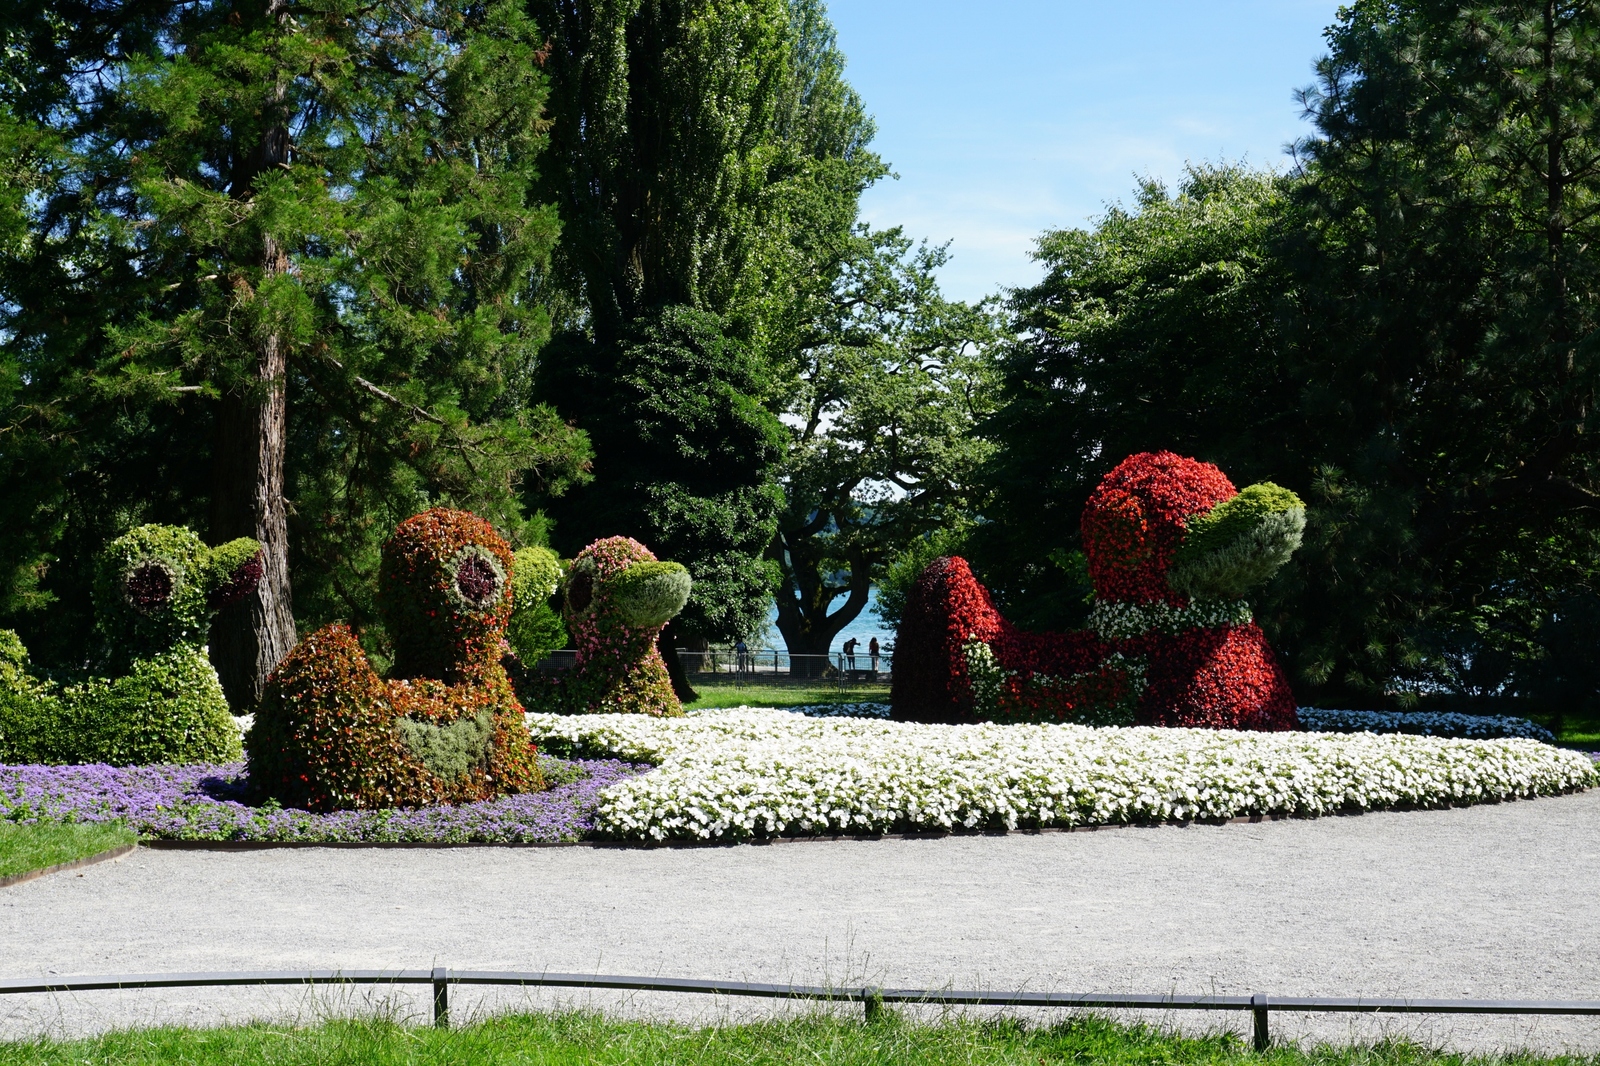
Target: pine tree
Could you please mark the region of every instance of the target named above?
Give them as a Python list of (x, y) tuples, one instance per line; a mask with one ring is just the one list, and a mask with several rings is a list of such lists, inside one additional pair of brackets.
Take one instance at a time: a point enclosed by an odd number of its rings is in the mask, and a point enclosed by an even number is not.
[[(0, 277), (6, 361), (13, 370), (7, 441), (0, 463), (10, 510), (33, 514), (32, 532), (5, 532), (27, 578), (76, 535), (152, 516), (203, 523), (213, 538), (252, 534), (266, 546), (266, 578), (243, 614), (220, 619), (212, 652), (233, 700), (246, 705), (295, 638), (289, 579), (295, 559), (324, 611), (360, 603), (336, 588), (360, 580), (334, 568), (354, 563), (393, 520), (430, 499), (474, 505), (520, 533), (516, 483), (529, 470), (553, 487), (581, 473), (586, 445), (547, 409), (525, 405), (532, 364), (549, 324), (535, 291), (557, 231), (554, 213), (530, 199), (544, 133), (537, 33), (517, 4), (438, 1), (412, 5), (361, 5), (342, 0), (152, 3), (94, 11), (68, 0), (32, 0), (10, 7), (0, 23), (12, 60), (4, 104), (43, 141), (46, 166), (22, 215), (29, 239), (8, 249)], [(121, 484), (116, 470), (142, 455), (160, 460)]]

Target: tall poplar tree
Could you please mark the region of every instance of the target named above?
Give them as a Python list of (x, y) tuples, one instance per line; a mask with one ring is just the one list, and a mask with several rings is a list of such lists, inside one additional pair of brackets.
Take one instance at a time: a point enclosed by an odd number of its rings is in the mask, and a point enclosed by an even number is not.
[[(793, 339), (812, 311), (806, 302), (826, 295), (852, 236), (859, 194), (884, 168), (868, 149), (872, 124), (842, 76), (843, 61), (819, 0), (629, 0), (575, 3), (530, 0), (529, 9), (549, 38), (551, 143), (542, 187), (564, 219), (552, 283), (571, 329), (551, 348), (541, 396), (590, 430), (595, 441), (594, 484), (551, 506), (559, 546), (570, 552), (592, 537), (624, 533), (676, 554), (697, 580), (688, 608), (662, 635), (670, 667), (678, 640), (732, 640), (760, 624), (779, 574), (766, 557), (783, 500), (777, 484), (782, 439), (775, 416), (799, 370)], [(639, 402), (638, 382), (649, 379), (670, 390), (657, 404)], [(669, 366), (685, 371), (676, 389), (660, 372)]]

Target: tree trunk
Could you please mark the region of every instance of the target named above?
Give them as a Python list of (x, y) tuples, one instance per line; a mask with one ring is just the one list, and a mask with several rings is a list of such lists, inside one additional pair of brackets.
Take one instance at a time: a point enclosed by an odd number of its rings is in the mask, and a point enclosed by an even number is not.
[(286, 354), (280, 338), (271, 335), (261, 346), (252, 391), (227, 394), (220, 406), (212, 499), (212, 537), (217, 542), (248, 535), (262, 542), (263, 576), (254, 594), (222, 612), (212, 627), (211, 656), (230, 704), (238, 714), (255, 707), (268, 676), (293, 647), (296, 638), (288, 568), (284, 473), (286, 417)]
[[(843, 589), (828, 586), (824, 580), (819, 553), (786, 543), (784, 533), (780, 532), (767, 556), (777, 560), (785, 578), (775, 597), (778, 629), (791, 656), (791, 675), (808, 678), (825, 676), (832, 642), (839, 632), (858, 617), (868, 602), (871, 586), (871, 560), (851, 552), (849, 578)], [(846, 593), (845, 602), (831, 616), (827, 610), (841, 591)], [(795, 540), (804, 541), (803, 533)]]
[(687, 704), (694, 702), (699, 698), (698, 692), (691, 687), (677, 650), (676, 640), (672, 635), (672, 626), (670, 622), (663, 629), (658, 638), (658, 649), (665, 663), (674, 692), (680, 703)]
[[(211, 656), (230, 704), (237, 714), (255, 709), (268, 677), (296, 641), (288, 567), (284, 473), (286, 442), (286, 393), (287, 349), (283, 336), (271, 331), (260, 339), (254, 368), (248, 382), (224, 396), (219, 413), (212, 493), (211, 535), (217, 543), (240, 536), (253, 536), (263, 547), (263, 576), (254, 594), (221, 613), (212, 628)], [(255, 164), (235, 186), (235, 195), (251, 194), (254, 176), (288, 162), (289, 144), (287, 125), (270, 127), (263, 136)], [(262, 237), (260, 264), (265, 281), (290, 271), (288, 251), (270, 234)], [(275, 0), (268, 7), (268, 18), (281, 18), (282, 3)], [(280, 105), (286, 94), (280, 84), (275, 97)]]

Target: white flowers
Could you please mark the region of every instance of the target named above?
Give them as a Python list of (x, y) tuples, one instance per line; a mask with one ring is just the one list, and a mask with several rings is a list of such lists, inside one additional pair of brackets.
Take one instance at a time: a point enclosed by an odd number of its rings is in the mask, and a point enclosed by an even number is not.
[(640, 715), (527, 716), (530, 730), (541, 744), (659, 764), (656, 770), (603, 791), (595, 825), (605, 835), (633, 839), (739, 839), (771, 835), (1061, 826), (1226, 818), (1249, 814), (1311, 815), (1406, 806), (1437, 807), (1564, 792), (1593, 785), (1596, 771), (1587, 756), (1525, 740), (1455, 740), (1421, 737), (1035, 725), (936, 726), (857, 719), (822, 719), (744, 708), (666, 720)]
[(1243, 600), (1194, 599), (1187, 607), (1177, 608), (1163, 602), (1134, 603), (1096, 599), (1085, 626), (1104, 640), (1110, 641), (1134, 638), (1153, 631), (1173, 636), (1188, 629), (1248, 624), (1254, 619), (1249, 604)]
[(1548, 730), (1527, 719), (1509, 716), (1484, 716), (1442, 712), (1395, 712), (1328, 710), (1301, 708), (1297, 712), (1300, 728), (1307, 731), (1348, 733), (1361, 732), (1404, 733), (1448, 737), (1483, 738), (1522, 737), (1554, 744), (1555, 736)]

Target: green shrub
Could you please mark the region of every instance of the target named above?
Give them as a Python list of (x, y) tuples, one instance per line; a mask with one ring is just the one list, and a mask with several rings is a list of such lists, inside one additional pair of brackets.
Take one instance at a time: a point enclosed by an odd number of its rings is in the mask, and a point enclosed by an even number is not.
[(1193, 598), (1239, 599), (1251, 587), (1269, 578), (1300, 546), (1305, 524), (1305, 506), (1296, 494), (1268, 481), (1247, 487), (1207, 512), (1190, 519), (1168, 575), (1169, 585)]
[(135, 661), (128, 673), (115, 679), (97, 678), (58, 691), (43, 690), (24, 695), (13, 689), (0, 694), (0, 761), (11, 763), (108, 763), (114, 765), (235, 761), (243, 757), (239, 730), (229, 711), (213, 667), (197, 648), (183, 647)]
[(607, 579), (608, 591), (624, 623), (637, 628), (649, 628), (663, 625), (685, 607), (691, 588), (691, 578), (686, 568), (676, 562), (646, 562), (635, 564)]
[(513, 612), (506, 633), (507, 641), (523, 664), (529, 668), (553, 651), (566, 646), (568, 636), (559, 614), (550, 602), (561, 581), (562, 571), (556, 555), (547, 548), (534, 546), (521, 549), (514, 554), (512, 580)]
[(27, 673), (28, 652), (13, 632), (0, 630), (0, 761), (15, 763), (110, 763), (114, 765), (232, 761), (242, 757), (240, 738), (215, 673), (203, 649), (211, 618), (219, 608), (253, 590), (260, 576), (260, 545), (247, 537), (210, 549), (190, 529), (146, 524), (113, 541), (100, 556), (94, 587), (97, 626), (111, 645), (113, 673), (60, 689)]

